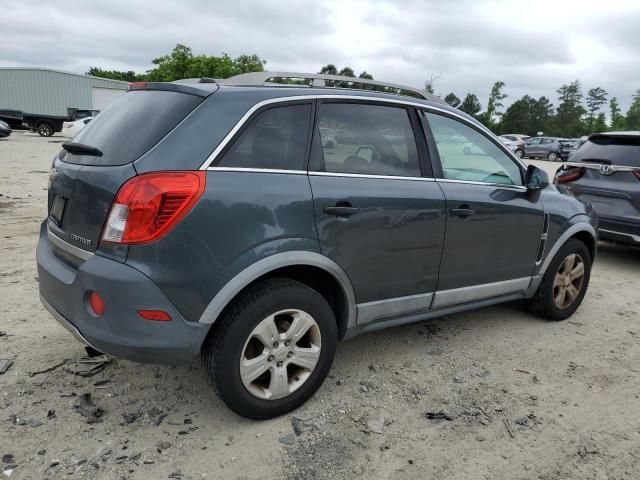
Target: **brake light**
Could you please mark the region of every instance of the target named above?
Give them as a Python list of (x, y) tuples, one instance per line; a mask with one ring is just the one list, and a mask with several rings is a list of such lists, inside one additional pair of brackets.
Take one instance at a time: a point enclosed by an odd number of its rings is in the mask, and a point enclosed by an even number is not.
[(633, 171), (634, 176), (639, 180), (640, 180), (640, 169), (637, 169)]
[(585, 171), (585, 167), (579, 167), (577, 168), (573, 168), (569, 170), (566, 170), (564, 174), (560, 174), (559, 171), (554, 178), (554, 184), (565, 184), (580, 179), (584, 175)]
[(171, 317), (166, 311), (160, 310), (144, 310), (142, 309), (137, 311), (139, 316), (146, 320), (157, 321), (171, 321)]
[(187, 214), (203, 193), (206, 181), (205, 171), (190, 171), (188, 172), (158, 172), (139, 175), (129, 180), (120, 188), (109, 213), (102, 235), (102, 241), (111, 243), (130, 244), (152, 243), (165, 235)]
[(101, 296), (95, 291), (91, 291), (88, 295), (89, 304), (91, 309), (95, 316), (101, 316), (105, 311), (105, 305), (103, 300)]

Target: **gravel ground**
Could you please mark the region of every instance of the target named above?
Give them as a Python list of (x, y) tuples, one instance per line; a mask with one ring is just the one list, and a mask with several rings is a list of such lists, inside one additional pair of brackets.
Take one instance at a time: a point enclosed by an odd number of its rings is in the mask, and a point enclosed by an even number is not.
[[(62, 139), (18, 133), (0, 142), (0, 332), (0, 357), (14, 363), (0, 378), (0, 471), (12, 479), (57, 478), (121, 479), (198, 479), (202, 478), (267, 479), (340, 479), (347, 478), (416, 479), (636, 479), (640, 477), (640, 319), (640, 250), (601, 244), (585, 302), (569, 321), (551, 324), (524, 313), (519, 304), (508, 304), (445, 317), (436, 321), (371, 333), (340, 344), (330, 377), (312, 400), (289, 416), (259, 423), (240, 418), (224, 407), (204, 381), (200, 366), (174, 367), (143, 365), (115, 359), (107, 363), (84, 363), (85, 349), (49, 316), (39, 304), (34, 252), (40, 223), (44, 216), (49, 165)], [(90, 411), (96, 422), (88, 423), (86, 404), (78, 408), (87, 392), (98, 410)], [(553, 172), (558, 165), (544, 165)]]

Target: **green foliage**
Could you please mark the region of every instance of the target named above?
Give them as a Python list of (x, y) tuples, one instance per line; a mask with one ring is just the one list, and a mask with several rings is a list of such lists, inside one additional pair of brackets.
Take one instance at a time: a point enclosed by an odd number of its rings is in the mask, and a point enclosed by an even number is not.
[(614, 131), (619, 130), (623, 130), (625, 127), (625, 118), (622, 114), (616, 97), (612, 97), (609, 102), (610, 112), (610, 129)]
[(446, 103), (455, 108), (460, 107), (458, 106), (462, 103), (461, 102), (460, 98), (456, 96), (453, 92), (452, 92), (447, 95), (446, 95), (444, 99)]
[(471, 93), (468, 93), (462, 102), (459, 107), (460, 110), (470, 115), (475, 116), (483, 109), (476, 95)]
[(331, 64), (322, 67), (319, 72), (320, 74), (333, 75), (338, 75), (338, 71), (335, 65)]
[(606, 116), (604, 112), (600, 112), (594, 121), (590, 133), (601, 132), (605, 132), (608, 130), (606, 122)]
[(115, 80), (130, 82), (141, 81), (146, 80), (146, 75), (142, 74), (137, 74), (133, 71), (127, 71), (127, 72), (112, 70), (104, 70), (100, 68), (96, 67), (91, 67), (85, 74), (88, 75)]
[(588, 116), (587, 121), (587, 127), (590, 132), (597, 131), (595, 128), (595, 124), (596, 114), (599, 112), (602, 105), (606, 104), (607, 98), (607, 92), (600, 87), (596, 87), (590, 89), (587, 94), (587, 100), (586, 98)]
[(554, 109), (548, 98), (542, 96), (538, 100), (526, 95), (509, 106), (503, 115), (499, 131), (503, 133), (522, 133), (533, 136), (542, 131), (548, 133), (553, 117)]
[(633, 97), (633, 101), (631, 105), (627, 114), (626, 121), (626, 130), (640, 130), (640, 89), (636, 91)]
[(559, 102), (556, 114), (555, 124), (553, 129), (555, 135), (562, 137), (574, 138), (584, 134), (584, 127), (582, 122), (582, 118), (586, 111), (582, 105), (582, 95), (580, 80), (576, 80), (568, 85), (563, 85), (557, 90)]
[(496, 81), (493, 86), (487, 104), (487, 110), (483, 114), (479, 116), (480, 121), (488, 127), (495, 130), (497, 126), (497, 122), (503, 114), (497, 110), (503, 107), (502, 101), (507, 98), (507, 94), (503, 93), (503, 89), (506, 84), (502, 81)]

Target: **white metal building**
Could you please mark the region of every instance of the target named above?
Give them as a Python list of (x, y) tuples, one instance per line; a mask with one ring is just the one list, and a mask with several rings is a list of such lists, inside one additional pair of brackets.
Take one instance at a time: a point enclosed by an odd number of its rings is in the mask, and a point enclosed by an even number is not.
[(69, 109), (79, 109), (102, 110), (120, 96), (125, 93), (128, 88), (128, 82), (124, 82), (45, 68), (16, 68), (0, 67), (0, 110), (4, 109), (19, 110), (27, 113), (66, 116)]

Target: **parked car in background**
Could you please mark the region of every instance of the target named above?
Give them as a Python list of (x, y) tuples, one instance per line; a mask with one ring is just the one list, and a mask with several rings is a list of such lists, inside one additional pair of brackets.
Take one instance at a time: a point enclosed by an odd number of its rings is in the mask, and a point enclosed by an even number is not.
[(518, 157), (523, 157), (524, 153), (524, 146), (527, 140), (529, 140), (531, 137), (527, 135), (517, 134), (504, 134), (499, 137), (508, 140), (506, 141), (514, 142), (517, 147), (514, 151)]
[(94, 118), (92, 117), (85, 118), (69, 122), (64, 122), (62, 127), (61, 134), (68, 138), (73, 138)]
[(599, 220), (598, 229), (600, 239), (626, 243), (640, 246), (640, 132), (609, 132), (590, 135), (585, 143), (575, 152), (570, 161), (558, 170), (553, 183), (563, 186), (580, 200), (591, 204), (598, 214)]
[[(273, 73), (257, 72), (213, 83), (137, 83), (61, 149), (54, 159), (49, 178), (47, 218), (42, 222), (37, 252), (39, 290), (44, 307), (75, 336), (100, 351), (132, 360), (176, 364), (202, 359), (204, 372), (228, 406), (241, 415), (262, 420), (285, 414), (313, 396), (329, 373), (339, 339), (508, 301), (523, 300), (532, 313), (553, 321), (565, 320), (578, 309), (586, 293), (596, 248), (596, 216), (590, 207), (550, 186), (547, 174), (533, 165), (525, 166), (481, 123), (422, 90), (413, 89), (421, 98), (367, 91), (354, 96), (354, 89), (264, 86)], [(329, 148), (317, 130), (337, 125), (359, 144)], [(480, 155), (467, 155), (450, 138), (458, 137)], [(373, 344), (366, 355), (376, 356), (378, 348)]]
[(0, 120), (0, 138), (2, 138), (6, 137), (10, 135), (12, 131), (11, 127), (5, 122)]
[(525, 143), (524, 148), (523, 156), (530, 158), (545, 158), (550, 161), (562, 161), (567, 160), (572, 150), (568, 148), (565, 148), (564, 141), (566, 140), (553, 137), (532, 137)]
[(9, 125), (12, 130), (20, 130), (29, 128), (28, 124), (24, 123), (23, 114), (21, 111), (4, 109), (0, 109), (0, 121), (2, 121)]
[(522, 157), (522, 152), (521, 145), (525, 142), (522, 142), (511, 140), (503, 136), (499, 136), (498, 139), (503, 143), (513, 152), (519, 157)]

